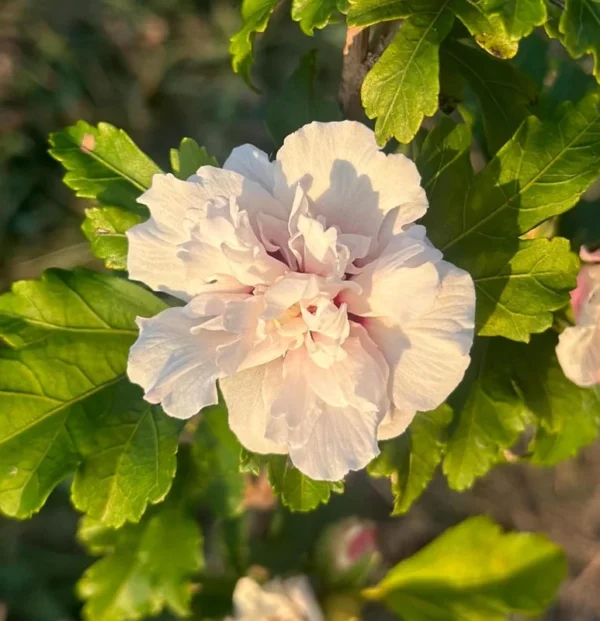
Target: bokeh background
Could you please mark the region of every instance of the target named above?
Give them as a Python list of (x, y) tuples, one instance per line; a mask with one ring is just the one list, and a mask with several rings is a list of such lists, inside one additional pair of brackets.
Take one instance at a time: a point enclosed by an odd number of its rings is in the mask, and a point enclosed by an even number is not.
[[(230, 69), (227, 40), (239, 25), (239, 2), (234, 0), (0, 0), (0, 293), (16, 280), (37, 277), (46, 267), (97, 266), (79, 229), (86, 204), (61, 184), (62, 168), (47, 155), (47, 134), (81, 118), (93, 123), (104, 120), (122, 128), (161, 166), (167, 167), (169, 150), (184, 136), (193, 137), (222, 162), (234, 146), (250, 141), (270, 153), (276, 148), (264, 125), (270, 102), (282, 89), (304, 53), (316, 47), (319, 60), (318, 88), (323, 94), (335, 95), (338, 88), (344, 32), (342, 25), (332, 27), (310, 39), (302, 34), (285, 9), (277, 12), (258, 49), (256, 80), (262, 92), (253, 92)], [(567, 549), (572, 576), (562, 589), (560, 600), (546, 618), (558, 621), (592, 621), (600, 618), (600, 447), (587, 448), (578, 458), (551, 470), (519, 466), (501, 466), (463, 496), (449, 491), (439, 479), (405, 518), (388, 518), (392, 502), (385, 481), (369, 482), (359, 475), (352, 479), (346, 499), (336, 499), (328, 508), (293, 523), (296, 553), (302, 554), (322, 522), (350, 509), (378, 520), (380, 543), (389, 564), (411, 554), (447, 527), (472, 514), (488, 513), (508, 528), (543, 531)], [(70, 621), (80, 618), (73, 585), (89, 562), (74, 538), (77, 516), (69, 506), (67, 485), (54, 492), (47, 506), (33, 520), (23, 523), (0, 518), (0, 621)], [(559, 98), (576, 97), (590, 85), (585, 66), (567, 62), (561, 51), (536, 38), (523, 45), (518, 61), (551, 87)], [(592, 216), (565, 221), (573, 237), (600, 239), (600, 220), (595, 188), (579, 211)]]

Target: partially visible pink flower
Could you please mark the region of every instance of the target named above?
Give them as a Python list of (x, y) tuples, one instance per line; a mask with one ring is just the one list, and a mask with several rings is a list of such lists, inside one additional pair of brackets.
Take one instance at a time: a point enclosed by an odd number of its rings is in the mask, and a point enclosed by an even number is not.
[(571, 292), (571, 300), (576, 322), (575, 326), (566, 328), (560, 336), (557, 348), (557, 356), (565, 375), (573, 382), (582, 387), (589, 387), (600, 383), (600, 252), (589, 252), (586, 248), (582, 248), (580, 255), (581, 259), (586, 262), (582, 266), (577, 279), (577, 288)]
[(250, 578), (245, 577), (238, 580), (233, 594), (234, 616), (228, 617), (225, 621), (267, 621), (271, 619), (279, 621), (324, 621), (324, 617), (307, 579), (303, 575), (284, 580), (276, 579), (262, 586)]
[(319, 539), (316, 548), (316, 563), (322, 579), (330, 586), (359, 587), (366, 581), (372, 569), (381, 558), (376, 543), (376, 527), (374, 523), (368, 520), (350, 517), (328, 527)]
[(128, 230), (130, 277), (186, 301), (185, 307), (171, 308), (150, 319), (137, 319), (141, 334), (129, 353), (128, 377), (144, 388), (146, 401), (160, 403), (167, 414), (185, 420), (218, 400), (217, 381), (227, 404), (230, 427), (248, 451), (287, 454), (298, 469), (314, 479), (337, 480), (367, 465), (379, 453), (378, 441), (402, 434), (417, 412), (432, 410), (445, 400), (464, 376), (474, 335), (475, 292), (471, 275), (447, 262), (428, 240), (423, 226), (413, 224), (426, 213), (427, 201), (416, 166), (404, 155), (382, 153), (371, 130), (356, 122), (312, 123), (287, 137), (274, 162), (250, 144), (234, 150), (222, 169), (204, 166), (185, 182), (168, 175), (155, 175), (151, 188), (138, 200), (149, 207), (151, 219)]

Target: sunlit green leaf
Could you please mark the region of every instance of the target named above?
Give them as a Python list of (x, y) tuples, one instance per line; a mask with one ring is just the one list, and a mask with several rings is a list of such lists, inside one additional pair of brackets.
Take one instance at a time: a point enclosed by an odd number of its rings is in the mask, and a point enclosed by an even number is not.
[(530, 616), (542, 613), (556, 595), (559, 586), (567, 573), (566, 560), (561, 550), (543, 535), (519, 533), (502, 533), (501, 528), (486, 517), (473, 517), (450, 529), (413, 556), (392, 568), (378, 585), (364, 592), (369, 599), (380, 600), (407, 621), (505, 621), (510, 613), (519, 613)]
[(337, 12), (345, 12), (345, 0), (292, 0), (292, 6), (291, 11), (292, 19), (300, 23), (301, 28), (305, 34), (312, 36), (315, 28), (321, 29), (327, 26), (332, 20)]
[(229, 49), (232, 59), (232, 67), (235, 72), (241, 74), (248, 85), (252, 86), (251, 71), (253, 60), (253, 47), (255, 34), (264, 32), (278, 0), (243, 0), (241, 11), (243, 23), (239, 31), (231, 37)]
[(154, 316), (165, 305), (149, 292), (124, 280), (79, 269), (73, 272), (50, 270), (40, 280), (15, 283), (13, 292), (0, 297), (0, 337), (17, 349), (0, 348), (0, 410), (3, 414), (0, 426), (0, 507), (7, 515), (24, 518), (39, 510), (54, 486), (77, 470), (74, 492), (76, 503), (107, 524), (118, 526), (127, 520), (138, 520), (148, 502), (156, 502), (167, 492), (173, 474), (178, 422), (161, 420), (164, 415), (141, 401), (141, 391), (127, 384), (125, 372), (129, 350), (137, 335), (136, 316)]
[(190, 138), (183, 138), (178, 149), (171, 149), (170, 153), (171, 167), (176, 176), (180, 179), (187, 180), (190, 176), (194, 175), (201, 166), (218, 166), (218, 162), (215, 157), (209, 155), (205, 147), (199, 146), (197, 142)]
[(437, 466), (441, 461), (446, 429), (452, 418), (452, 409), (444, 404), (433, 411), (418, 414), (406, 431), (397, 438), (382, 443), (380, 447), (381, 453), (368, 467), (369, 475), (377, 477), (390, 477), (394, 499), (393, 515), (407, 512), (414, 501), (419, 498), (432, 478)]
[(136, 202), (138, 196), (151, 186), (152, 175), (162, 172), (154, 162), (141, 151), (124, 131), (106, 123), (101, 123), (96, 127), (80, 120), (74, 125), (52, 134), (49, 139), (51, 145), (50, 154), (63, 165), (67, 172), (64, 178), (65, 184), (74, 190), (79, 197), (97, 200), (105, 205), (135, 210), (139, 207)]
[(83, 519), (79, 533), (79, 538), (93, 555), (102, 555), (101, 559), (88, 568), (78, 584), (78, 593), (85, 601), (83, 616), (86, 621), (134, 621), (159, 614), (165, 607), (180, 617), (189, 615), (192, 592), (189, 578), (202, 568), (202, 539), (200, 530), (191, 513), (187, 502), (185, 484), (180, 486), (177, 480), (172, 491), (164, 502), (148, 511), (139, 524), (125, 526), (118, 530), (111, 530), (88, 518)]

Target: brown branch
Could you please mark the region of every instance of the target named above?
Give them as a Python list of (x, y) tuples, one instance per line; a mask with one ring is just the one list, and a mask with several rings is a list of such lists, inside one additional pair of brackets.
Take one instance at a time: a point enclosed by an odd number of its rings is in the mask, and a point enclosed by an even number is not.
[(364, 114), (361, 102), (360, 90), (367, 71), (365, 64), (369, 49), (369, 30), (364, 28), (349, 26), (347, 30), (346, 42), (343, 54), (343, 64), (342, 79), (339, 94), (339, 100), (346, 118), (357, 120), (364, 118)]

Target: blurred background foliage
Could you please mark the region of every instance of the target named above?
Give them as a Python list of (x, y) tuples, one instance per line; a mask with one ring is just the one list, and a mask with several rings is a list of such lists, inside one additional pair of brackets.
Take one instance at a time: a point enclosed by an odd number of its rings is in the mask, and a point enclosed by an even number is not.
[[(336, 96), (341, 72), (341, 52), (345, 35), (343, 26), (333, 26), (309, 38), (291, 20), (286, 6), (277, 11), (258, 47), (255, 80), (262, 92), (253, 92), (231, 70), (227, 41), (239, 26), (239, 2), (232, 0), (0, 0), (0, 292), (15, 280), (37, 277), (47, 266), (102, 265), (93, 258), (79, 229), (86, 204), (61, 183), (62, 167), (47, 155), (47, 134), (82, 118), (91, 123), (106, 121), (124, 129), (160, 166), (167, 167), (169, 148), (177, 146), (182, 136), (193, 137), (222, 163), (233, 147), (249, 141), (272, 154), (279, 136), (271, 137), (263, 124), (273, 100), (286, 108), (292, 100), (279, 97), (303, 55), (316, 48), (319, 67), (317, 90), (322, 95)], [(548, 620), (578, 621), (600, 619), (600, 545), (600, 492), (597, 484), (600, 450), (594, 445), (573, 460), (550, 471), (524, 466), (500, 466), (465, 495), (452, 492), (438, 479), (406, 517), (390, 518), (391, 496), (384, 480), (368, 482), (364, 475), (351, 476), (347, 493), (310, 515), (292, 515), (280, 508), (268, 520), (256, 497), (250, 523), (257, 535), (252, 552), (235, 550), (237, 523), (216, 524), (200, 514), (206, 540), (207, 564), (219, 565), (224, 555), (233, 555), (236, 565), (245, 554), (275, 572), (307, 565), (311, 548), (324, 524), (343, 514), (355, 513), (378, 520), (378, 537), (386, 561), (393, 563), (413, 553), (443, 530), (472, 514), (489, 513), (505, 527), (546, 532), (567, 550), (572, 574)], [(78, 517), (69, 505), (68, 486), (60, 486), (39, 515), (26, 523), (0, 519), (0, 621), (68, 621), (80, 618), (74, 585), (90, 561), (75, 538)], [(540, 116), (552, 114), (557, 100), (577, 99), (592, 86), (588, 58), (575, 64), (561, 48), (537, 33), (523, 42), (515, 63), (545, 90), (533, 109)], [(576, 244), (600, 242), (597, 187), (558, 224), (562, 232)], [(197, 598), (204, 611), (229, 599), (228, 585), (218, 584), (215, 594)], [(475, 136), (482, 130), (472, 95), (466, 92), (461, 105), (471, 112)], [(487, 155), (476, 150), (472, 159), (481, 166)], [(450, 113), (457, 103), (448, 101), (446, 107)], [(418, 140), (406, 150), (418, 148)]]

